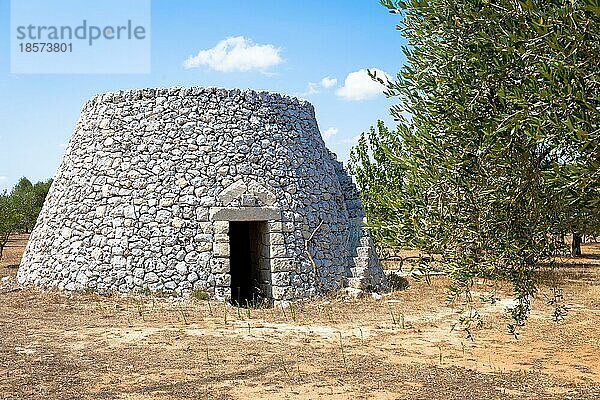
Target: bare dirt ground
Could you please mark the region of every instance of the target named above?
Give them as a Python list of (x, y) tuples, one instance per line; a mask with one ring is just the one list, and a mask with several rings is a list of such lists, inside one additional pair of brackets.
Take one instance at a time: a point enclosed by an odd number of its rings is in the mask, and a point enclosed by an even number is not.
[[(285, 399), (600, 399), (600, 245), (584, 245), (585, 258), (564, 260), (558, 274), (542, 274), (542, 292), (534, 303), (534, 312), (517, 340), (506, 333), (504, 311), (509, 291), (496, 283), (501, 301), (493, 305), (480, 303), (479, 310), (486, 320), (483, 328), (475, 332), (474, 342), (465, 338), (464, 332), (450, 329), (457, 320), (456, 310), (445, 305), (446, 277), (434, 276), (431, 285), (410, 279), (409, 289), (384, 295), (381, 300), (332, 297), (296, 303), (290, 309), (237, 309), (219, 302), (116, 295), (104, 297), (88, 293), (72, 293), (17, 287), (14, 277), (27, 236), (14, 237), (0, 266), (0, 399), (246, 399), (250, 398)], [(545, 302), (553, 279), (562, 287), (570, 312), (565, 320), (557, 323), (552, 320), (552, 308)], [(491, 289), (489, 283), (480, 282), (475, 289), (481, 292)]]

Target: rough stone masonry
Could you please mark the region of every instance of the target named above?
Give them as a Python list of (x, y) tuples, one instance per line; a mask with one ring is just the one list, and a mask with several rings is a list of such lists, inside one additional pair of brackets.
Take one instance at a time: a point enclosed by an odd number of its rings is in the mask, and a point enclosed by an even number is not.
[(386, 283), (370, 237), (363, 225), (364, 212), (354, 183), (321, 139), (312, 105), (306, 101), (275, 93), (195, 87), (128, 90), (97, 95), (86, 103), (27, 246), (18, 273), (18, 282), (66, 289), (128, 292), (139, 289), (173, 291), (184, 295), (196, 289), (206, 291), (221, 299), (287, 301), (346, 286), (377, 290)]

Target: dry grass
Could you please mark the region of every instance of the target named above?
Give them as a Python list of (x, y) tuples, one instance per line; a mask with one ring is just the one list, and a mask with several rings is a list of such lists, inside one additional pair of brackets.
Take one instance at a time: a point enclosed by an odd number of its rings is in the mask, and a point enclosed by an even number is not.
[[(226, 399), (263, 398), (284, 399), (565, 399), (600, 398), (600, 245), (583, 248), (592, 258), (563, 260), (566, 266), (550, 277), (542, 276), (542, 294), (534, 304), (534, 312), (518, 341), (505, 333), (504, 299), (495, 305), (481, 304), (479, 308), (487, 323), (476, 333), (475, 341), (467, 341), (461, 331), (450, 331), (456, 319), (455, 310), (444, 305), (446, 277), (433, 277), (432, 285), (412, 280), (407, 290), (386, 295), (382, 300), (330, 298), (299, 302), (290, 309), (239, 309), (216, 302), (119, 295), (104, 297), (91, 294), (58, 292), (32, 288), (13, 291), (15, 268), (27, 237), (19, 237), (12, 241), (6, 258), (0, 264), (0, 288), (0, 398), (33, 399), (189, 399), (205, 398)], [(543, 295), (550, 293), (549, 281), (559, 281), (571, 310), (565, 322), (554, 323)], [(498, 283), (480, 282), (476, 289), (482, 293), (493, 288), (502, 300), (508, 295), (507, 289)]]

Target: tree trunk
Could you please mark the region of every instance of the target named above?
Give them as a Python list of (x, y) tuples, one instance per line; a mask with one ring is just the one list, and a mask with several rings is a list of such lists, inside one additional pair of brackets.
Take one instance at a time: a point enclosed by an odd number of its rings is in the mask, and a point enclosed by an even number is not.
[(581, 235), (577, 233), (572, 233), (571, 256), (578, 257), (582, 255), (581, 249), (582, 237)]
[(1, 260), (3, 256), (3, 252), (5, 247), (8, 242), (9, 235), (8, 237), (8, 235), (0, 237), (0, 258)]

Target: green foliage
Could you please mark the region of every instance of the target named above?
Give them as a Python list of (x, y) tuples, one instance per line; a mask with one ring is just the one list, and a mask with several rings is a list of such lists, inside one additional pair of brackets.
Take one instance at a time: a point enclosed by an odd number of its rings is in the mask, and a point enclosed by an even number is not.
[(15, 208), (15, 204), (12, 198), (4, 193), (0, 194), (0, 258), (2, 258), (3, 252), (9, 238), (9, 235), (17, 229), (17, 222)]
[[(539, 261), (553, 257), (560, 249), (556, 238), (573, 228), (587, 232), (597, 230), (600, 193), (599, 71), (600, 49), (600, 14), (597, 0), (413, 0), (403, 1), (383, 0), (382, 4), (401, 17), (399, 29), (410, 45), (403, 49), (408, 61), (386, 92), (400, 101), (390, 110), (400, 125), (394, 133), (381, 126), (365, 135), (353, 153), (353, 168), (367, 205), (368, 218), (374, 230), (388, 242), (441, 254), (452, 281), (449, 291), (451, 300), (470, 299), (474, 278), (491, 276), (512, 282), (517, 303), (509, 312), (514, 322), (509, 328), (512, 332), (525, 321), (537, 288), (532, 279)], [(396, 181), (387, 181), (391, 174), (396, 174)]]
[(388, 275), (388, 284), (391, 290), (393, 290), (400, 291), (405, 290), (409, 287), (409, 283), (406, 277), (400, 276), (395, 274), (392, 274)]
[(148, 287), (144, 287), (142, 288), (137, 289), (133, 292), (136, 294), (145, 296), (149, 296), (153, 293), (151, 291)]
[(158, 298), (164, 298), (175, 297), (179, 297), (179, 294), (173, 290), (163, 289), (159, 289), (158, 291), (154, 292), (154, 296)]
[(395, 200), (402, 191), (404, 171), (395, 158), (402, 154), (401, 142), (396, 132), (391, 132), (382, 121), (378, 121), (376, 130), (372, 126), (369, 132), (361, 134), (357, 145), (351, 150), (349, 168), (359, 184), (361, 199), (371, 225), (374, 229), (371, 232), (378, 241), (393, 244), (397, 242), (405, 242), (406, 240), (396, 236), (401, 233), (392, 223), (396, 213)]
[(209, 300), (211, 296), (209, 295), (211, 294), (206, 291), (201, 289), (194, 289), (191, 293), (191, 297), (198, 300)]
[(4, 193), (0, 193), (0, 258), (2, 257), (3, 251), (8, 241), (10, 234), (20, 230), (30, 232), (33, 228), (43, 205), (46, 195), (53, 180), (39, 182), (34, 185), (26, 178), (21, 178), (12, 190), (10, 194)]
[(42, 181), (33, 185), (27, 178), (22, 177), (12, 190), (11, 195), (17, 205), (16, 209), (17, 217), (19, 224), (18, 228), (30, 233), (33, 228), (40, 212), (51, 184), (53, 180)]

